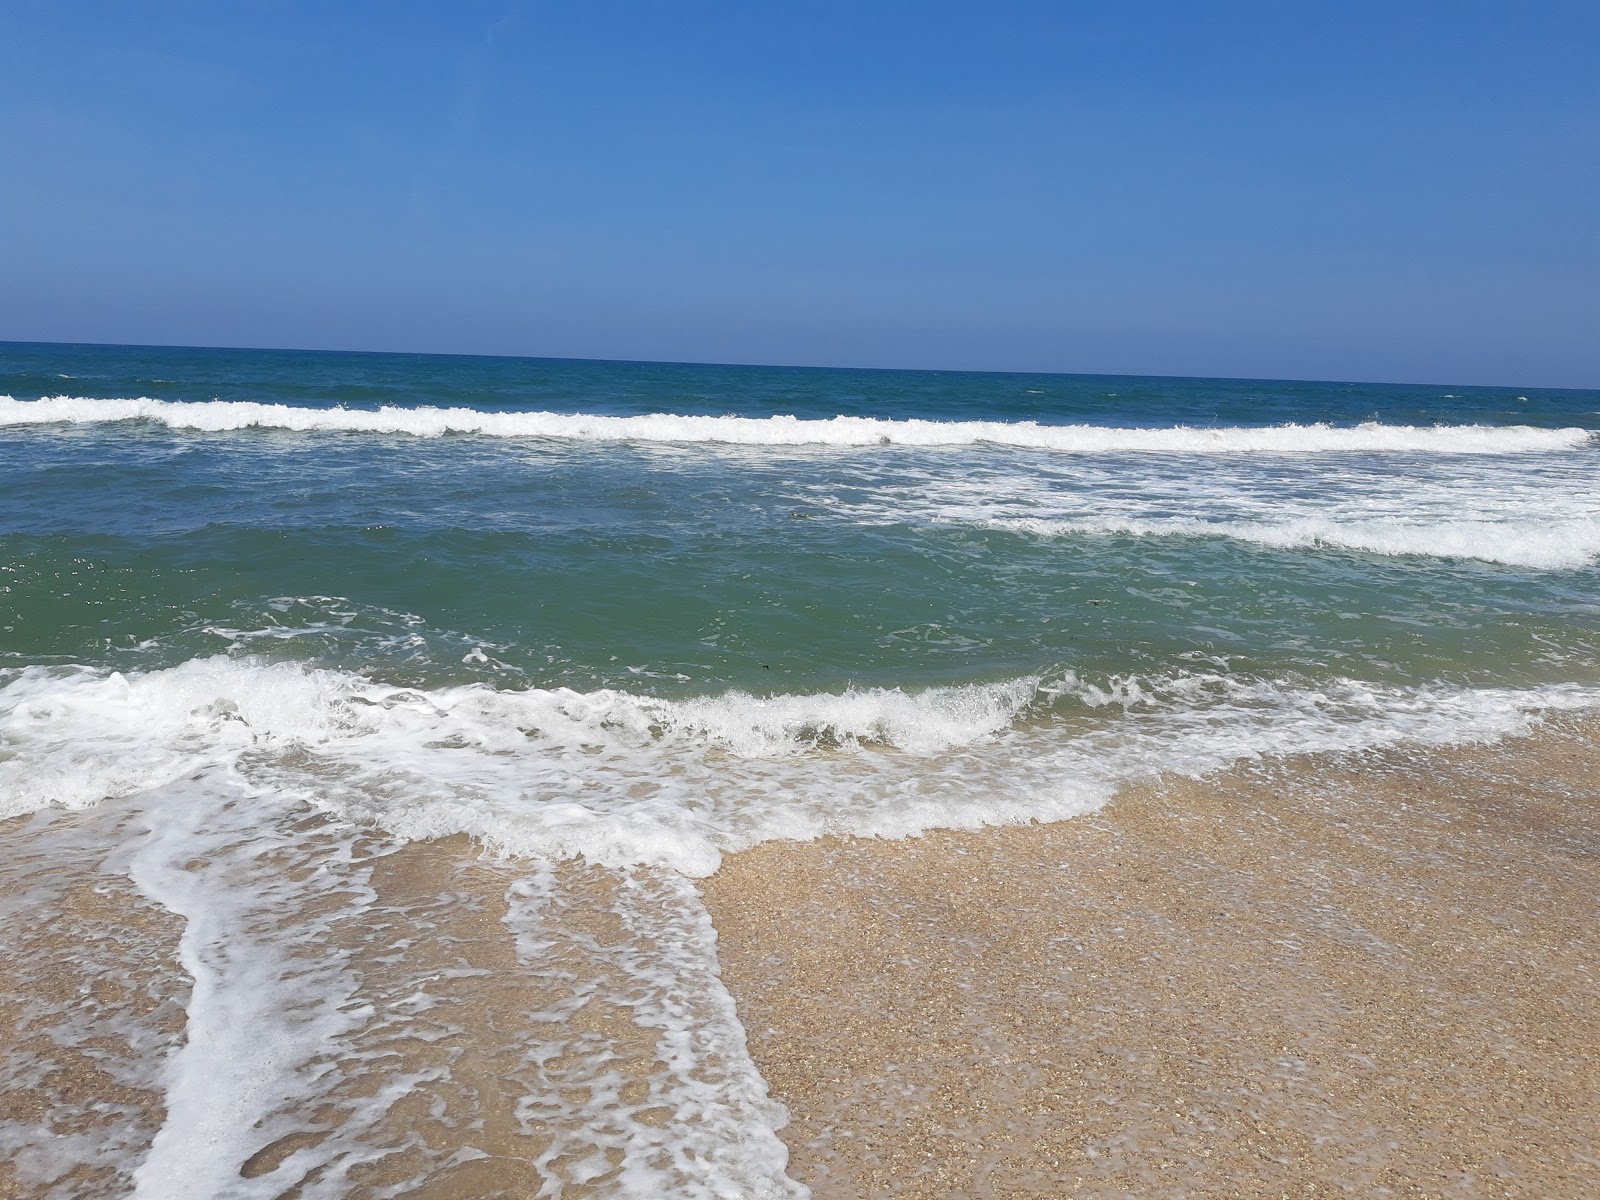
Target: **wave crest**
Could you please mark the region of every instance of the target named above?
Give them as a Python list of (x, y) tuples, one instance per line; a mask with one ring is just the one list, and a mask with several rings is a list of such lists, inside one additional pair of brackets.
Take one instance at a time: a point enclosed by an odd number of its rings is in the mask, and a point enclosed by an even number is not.
[(1371, 452), (1441, 454), (1523, 454), (1571, 450), (1590, 443), (1587, 429), (1468, 425), (1423, 427), (1366, 423), (1348, 428), (1323, 424), (1203, 428), (1198, 427), (1128, 428), (1085, 425), (1042, 425), (1036, 422), (895, 420), (845, 416), (812, 420), (783, 415), (761, 418), (667, 414), (623, 416), (545, 412), (493, 412), (465, 408), (383, 407), (377, 409), (319, 408), (237, 401), (182, 402), (147, 398), (101, 399), (62, 395), (27, 402), (0, 396), (0, 427), (148, 421), (175, 429), (214, 432), (261, 429), (301, 432), (346, 432), (437, 437), (449, 434), (610, 442), (696, 443), (750, 446), (949, 447), (986, 444), (1080, 454), (1291, 454)]
[(1086, 680), (1071, 674), (914, 691), (879, 689), (760, 698), (740, 692), (677, 701), (607, 690), (392, 687), (346, 672), (217, 656), (138, 675), (39, 666), (0, 674), (0, 817), (51, 805), (81, 807), (190, 780), (265, 790), (416, 840), (464, 833), (512, 853), (622, 864), (653, 863), (698, 876), (715, 871), (722, 853), (778, 838), (808, 839), (827, 834), (904, 837), (935, 829), (1060, 820), (1099, 807), (1124, 783), (1163, 772), (1199, 775), (1251, 757), (1484, 740), (1527, 729), (1542, 708), (1594, 708), (1600, 692), (1574, 685), (1528, 689), (1416, 689), (1341, 680), (1268, 680), (1199, 672)]
[(1334, 548), (1388, 556), (1471, 559), (1539, 570), (1579, 569), (1600, 558), (1600, 519), (1551, 516), (1545, 519), (1528, 521), (1463, 520), (1426, 523), (1402, 520), (1345, 522), (1310, 518), (1279, 521), (1202, 520), (1191, 518), (1145, 519), (1104, 517), (1077, 519), (991, 517), (974, 524), (1042, 536), (1220, 537), (1277, 549)]

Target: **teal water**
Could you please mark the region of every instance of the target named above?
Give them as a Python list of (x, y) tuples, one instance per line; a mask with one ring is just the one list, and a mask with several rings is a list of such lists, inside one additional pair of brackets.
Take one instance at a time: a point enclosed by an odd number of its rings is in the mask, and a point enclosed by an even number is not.
[[(1177, 670), (1201, 656), (1225, 657), (1234, 673), (1333, 672), (1382, 682), (1533, 683), (1585, 679), (1597, 642), (1595, 553), (1600, 550), (1595, 444), (1541, 454), (1060, 454), (1015, 447), (733, 447), (711, 443), (174, 429), (147, 421), (4, 426), (0, 518), (8, 616), (0, 651), (11, 666), (57, 661), (146, 670), (209, 653), (250, 653), (372, 672), (394, 682), (593, 687), (638, 685), (663, 695), (951, 683), (1066, 668), (1093, 675)], [(388, 355), (7, 345), (0, 355), (0, 396), (156, 397), (188, 404), (216, 399), (302, 406), (462, 406), (487, 411), (881, 418), (1163, 427), (1301, 423), (1597, 427), (1600, 393), (1168, 379), (779, 369)], [(492, 663), (461, 662), (479, 644)]]
[[(690, 768), (726, 780), (777, 758), (785, 763), (709, 802), (690, 784), (647, 821), (696, 825), (694, 854), (640, 837), (561, 844), (605, 859), (642, 857), (705, 870), (717, 849), (825, 828), (881, 828), (869, 811), (883, 792), (936, 792), (951, 771), (1010, 798), (990, 816), (1030, 814), (1031, 763), (1058, 762), (1053, 788), (1081, 798), (1142, 769), (1207, 769), (1236, 755), (1400, 739), (1470, 737), (1600, 685), (1600, 393), (1360, 384), (802, 369), (421, 356), (8, 344), (0, 354), (1, 659), (14, 706), (63, 688), (86, 705), (81, 721), (111, 719), (81, 694), (93, 682), (152, 688), (208, 671), (205, 704), (151, 718), (173, 722), (172, 763), (223, 753), (198, 713), (237, 712), (262, 681), (311, 680), (327, 719), (300, 732), (257, 728), (250, 745), (295, 744), (338, 756), (401, 734), (353, 722), (348, 706), (435, 705), (437, 729), (407, 728), (405, 756), (422, 794), (471, 785), (500, 816), (467, 827), (514, 844), (543, 845), (542, 813), (573, 801), (596, 820)], [(69, 749), (47, 742), (12, 749), (13, 808), (96, 800), (58, 783)], [(880, 774), (843, 816), (814, 792), (829, 782), (817, 756), (847, 753), (853, 770)], [(461, 696), (481, 704), (566, 706), (556, 722), (503, 712), (454, 725)], [(930, 793), (923, 814), (883, 828), (972, 821)], [(383, 821), (410, 810), (386, 783)], [(344, 803), (372, 816), (371, 781)], [(797, 805), (767, 827), (748, 813)], [(508, 754), (523, 771), (493, 778)]]
[[(1377, 748), (1482, 742), (1529, 730), (1548, 714), (1600, 706), (1600, 392), (1295, 382), (791, 369), (393, 355), (0, 344), (0, 819), (0, 947), (28, 1037), (0, 1050), (0, 1091), (27, 1099), (0, 1119), (0, 1150), (37, 1196), (343, 1197), (417, 1194), (491, 1160), (539, 1195), (798, 1197), (771, 1104), (717, 970), (715, 934), (692, 880), (757, 842), (1066, 819), (1098, 808), (1127, 783), (1166, 771), (1197, 776), (1266, 755), (1313, 754), (1308, 770)], [(414, 842), (458, 834), (498, 857), (493, 894), (475, 850), (437, 894), (396, 898), (382, 864)], [(507, 987), (455, 950), (501, 926)], [(87, 1048), (120, 1088), (112, 1104), (61, 1067)], [(489, 1023), (458, 1002), (479, 985), (519, 1000)], [(612, 1033), (575, 1018), (589, 1006), (619, 1014)]]

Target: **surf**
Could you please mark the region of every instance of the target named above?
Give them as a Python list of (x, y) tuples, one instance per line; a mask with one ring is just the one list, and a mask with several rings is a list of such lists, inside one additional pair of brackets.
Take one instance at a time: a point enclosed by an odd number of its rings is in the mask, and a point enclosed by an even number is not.
[(857, 448), (896, 446), (929, 448), (991, 445), (1073, 454), (1271, 455), (1377, 453), (1476, 455), (1534, 454), (1572, 450), (1588, 445), (1593, 435), (1585, 429), (1471, 425), (1408, 426), (1366, 422), (1349, 427), (1323, 423), (1217, 427), (1182, 425), (1154, 428), (1043, 424), (1033, 421), (951, 421), (840, 416), (829, 418), (711, 416), (658, 413), (628, 416), (540, 411), (515, 412), (433, 407), (326, 408), (242, 401), (171, 401), (149, 398), (105, 399), (57, 395), (29, 401), (0, 396), (0, 427), (146, 422), (179, 431), (228, 432), (256, 429), (306, 433), (363, 433), (435, 438), (452, 435), (580, 441)]

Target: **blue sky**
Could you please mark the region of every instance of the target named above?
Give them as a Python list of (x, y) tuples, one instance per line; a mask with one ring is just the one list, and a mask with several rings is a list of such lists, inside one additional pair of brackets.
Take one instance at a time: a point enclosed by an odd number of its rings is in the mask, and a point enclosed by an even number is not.
[(681, 360), (1600, 386), (1600, 2), (1340, 2), (872, 3), (35, 3), (7, 0), (0, 7), (0, 339), (405, 350)]

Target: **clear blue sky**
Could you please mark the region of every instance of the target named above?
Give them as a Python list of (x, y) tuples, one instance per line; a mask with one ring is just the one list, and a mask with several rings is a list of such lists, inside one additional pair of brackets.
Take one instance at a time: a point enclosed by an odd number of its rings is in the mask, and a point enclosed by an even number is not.
[(439, 351), (623, 358), (1600, 386), (1600, 0), (1416, 3), (1405, 0), (945, 3), (122, 3), (0, 1), (0, 338)]

